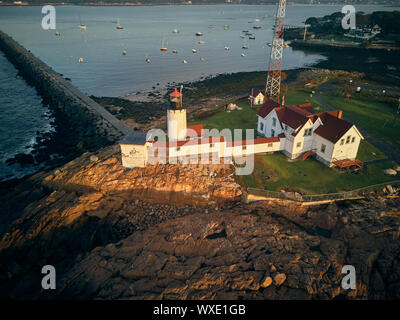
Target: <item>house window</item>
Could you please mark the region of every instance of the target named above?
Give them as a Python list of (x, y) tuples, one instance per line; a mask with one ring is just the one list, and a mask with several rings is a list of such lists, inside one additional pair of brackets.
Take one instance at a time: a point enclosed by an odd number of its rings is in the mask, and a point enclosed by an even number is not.
[(346, 141), (346, 143), (347, 145), (350, 141), (351, 136), (347, 136)]
[(351, 143), (354, 143), (355, 141), (355, 137), (353, 137), (352, 136)]
[(297, 148), (300, 148), (301, 146), (301, 142), (298, 142), (296, 145)]
[(312, 128), (308, 129), (306, 129), (304, 133), (304, 136), (311, 136), (312, 132)]
[(285, 124), (284, 130), (287, 131), (288, 130), (288, 126), (286, 125)]
[(210, 148), (213, 148), (215, 146), (214, 143), (210, 143)]
[(242, 150), (246, 150), (246, 146), (242, 146)]
[(264, 125), (261, 121), (260, 123), (260, 131), (263, 131), (264, 129)]
[(273, 143), (268, 143), (268, 147), (272, 147), (273, 145)]
[(179, 146), (178, 148), (177, 146), (176, 151), (179, 152), (181, 148)]
[(325, 144), (321, 144), (321, 152), (324, 153), (325, 153), (326, 147), (326, 145)]
[(275, 132), (272, 128), (271, 133), (271, 137), (274, 137), (275, 136)]
[(276, 124), (276, 118), (273, 118), (272, 121), (272, 126), (274, 126), (275, 128)]
[(344, 139), (342, 139), (341, 138), (340, 145), (343, 145), (344, 143)]

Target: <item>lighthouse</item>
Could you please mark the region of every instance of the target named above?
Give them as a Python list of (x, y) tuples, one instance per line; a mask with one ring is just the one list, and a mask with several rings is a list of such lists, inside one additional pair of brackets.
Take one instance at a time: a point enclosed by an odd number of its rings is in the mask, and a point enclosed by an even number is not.
[(170, 95), (170, 105), (167, 111), (167, 121), (168, 137), (170, 141), (183, 140), (186, 138), (187, 121), (186, 118), (186, 110), (182, 104), (182, 93), (175, 88), (174, 91)]

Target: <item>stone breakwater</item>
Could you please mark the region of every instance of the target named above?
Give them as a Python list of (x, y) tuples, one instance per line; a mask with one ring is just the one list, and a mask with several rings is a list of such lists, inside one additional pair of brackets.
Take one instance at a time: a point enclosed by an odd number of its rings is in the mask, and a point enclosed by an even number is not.
[(107, 145), (115, 142), (131, 130), (101, 106), (81, 92), (74, 86), (51, 68), (2, 31), (0, 31), (0, 48), (11, 62), (18, 68), (21, 74), (29, 83), (34, 85), (43, 98), (50, 106), (58, 111), (62, 111), (68, 118), (69, 122), (73, 127), (74, 131), (79, 132), (78, 138), (86, 145)]

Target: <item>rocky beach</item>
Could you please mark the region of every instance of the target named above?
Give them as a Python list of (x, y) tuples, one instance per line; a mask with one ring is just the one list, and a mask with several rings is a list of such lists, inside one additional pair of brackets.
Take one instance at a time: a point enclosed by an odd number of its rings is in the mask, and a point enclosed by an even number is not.
[[(117, 142), (121, 135), (107, 122), (102, 121), (90, 106), (100, 104), (128, 127), (144, 130), (165, 125), (165, 91), (151, 93), (159, 99), (155, 102), (102, 97), (79, 101), (73, 98), (61, 101), (41, 92), (55, 112), (56, 137), (43, 137), (44, 151), (34, 156), (44, 162), (56, 145), (63, 157), (35, 174), (20, 180), (0, 183), (0, 299), (292, 299), (400, 299), (399, 188), (389, 185), (361, 200), (349, 200), (320, 205), (308, 206), (288, 201), (260, 201), (246, 204), (245, 191), (232, 177), (233, 168), (228, 165), (152, 165), (145, 168), (127, 169), (122, 166)], [(186, 85), (186, 104), (196, 117), (207, 116), (224, 103), (247, 94), (252, 87), (262, 87), (265, 82), (265, 72), (223, 75)], [(50, 292), (41, 289), (41, 268), (49, 263), (57, 269), (57, 290)], [(357, 272), (357, 290), (344, 290), (341, 286), (343, 265), (354, 265)], [(287, 82), (296, 81), (301, 70), (287, 71)], [(67, 145), (54, 143), (66, 139)], [(45, 78), (51, 78), (51, 73), (45, 73)], [(62, 97), (62, 92), (52, 87)]]
[[(11, 189), (1, 191), (0, 249), (1, 283), (0, 297), (34, 299), (337, 299), (400, 299), (399, 240), (399, 190), (393, 187), (372, 194), (364, 200), (340, 202), (315, 206), (304, 206), (288, 202), (260, 201), (248, 204), (242, 202), (242, 190), (230, 176), (231, 170), (227, 165), (183, 165), (150, 166), (144, 169), (128, 170), (121, 166), (117, 146), (111, 146), (94, 153), (86, 153), (64, 166), (53, 171), (36, 174)], [(40, 289), (41, 267), (47, 264), (54, 265), (57, 271), (57, 291), (50, 293)], [(354, 265), (357, 271), (357, 289), (344, 291), (341, 286), (342, 265)]]

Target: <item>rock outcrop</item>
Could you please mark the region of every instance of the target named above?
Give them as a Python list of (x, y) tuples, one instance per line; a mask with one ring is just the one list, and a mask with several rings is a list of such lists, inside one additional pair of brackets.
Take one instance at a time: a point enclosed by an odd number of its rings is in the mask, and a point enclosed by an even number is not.
[[(310, 207), (261, 201), (248, 204), (240, 202), (241, 190), (230, 175), (232, 170), (228, 165), (156, 166), (131, 170), (123, 168), (118, 157), (118, 147), (112, 146), (93, 154), (87, 153), (55, 171), (36, 175), (15, 186), (15, 190), (0, 193), (1, 211), (9, 214), (0, 217), (0, 297), (44, 299), (214, 299), (369, 299), (400, 298), (400, 269), (399, 213), (400, 201), (397, 194)], [(54, 265), (57, 271), (57, 290), (49, 292), (41, 289), (41, 268), (47, 264)], [(342, 267), (349, 264), (356, 268), (357, 290), (345, 290), (341, 287)]]

